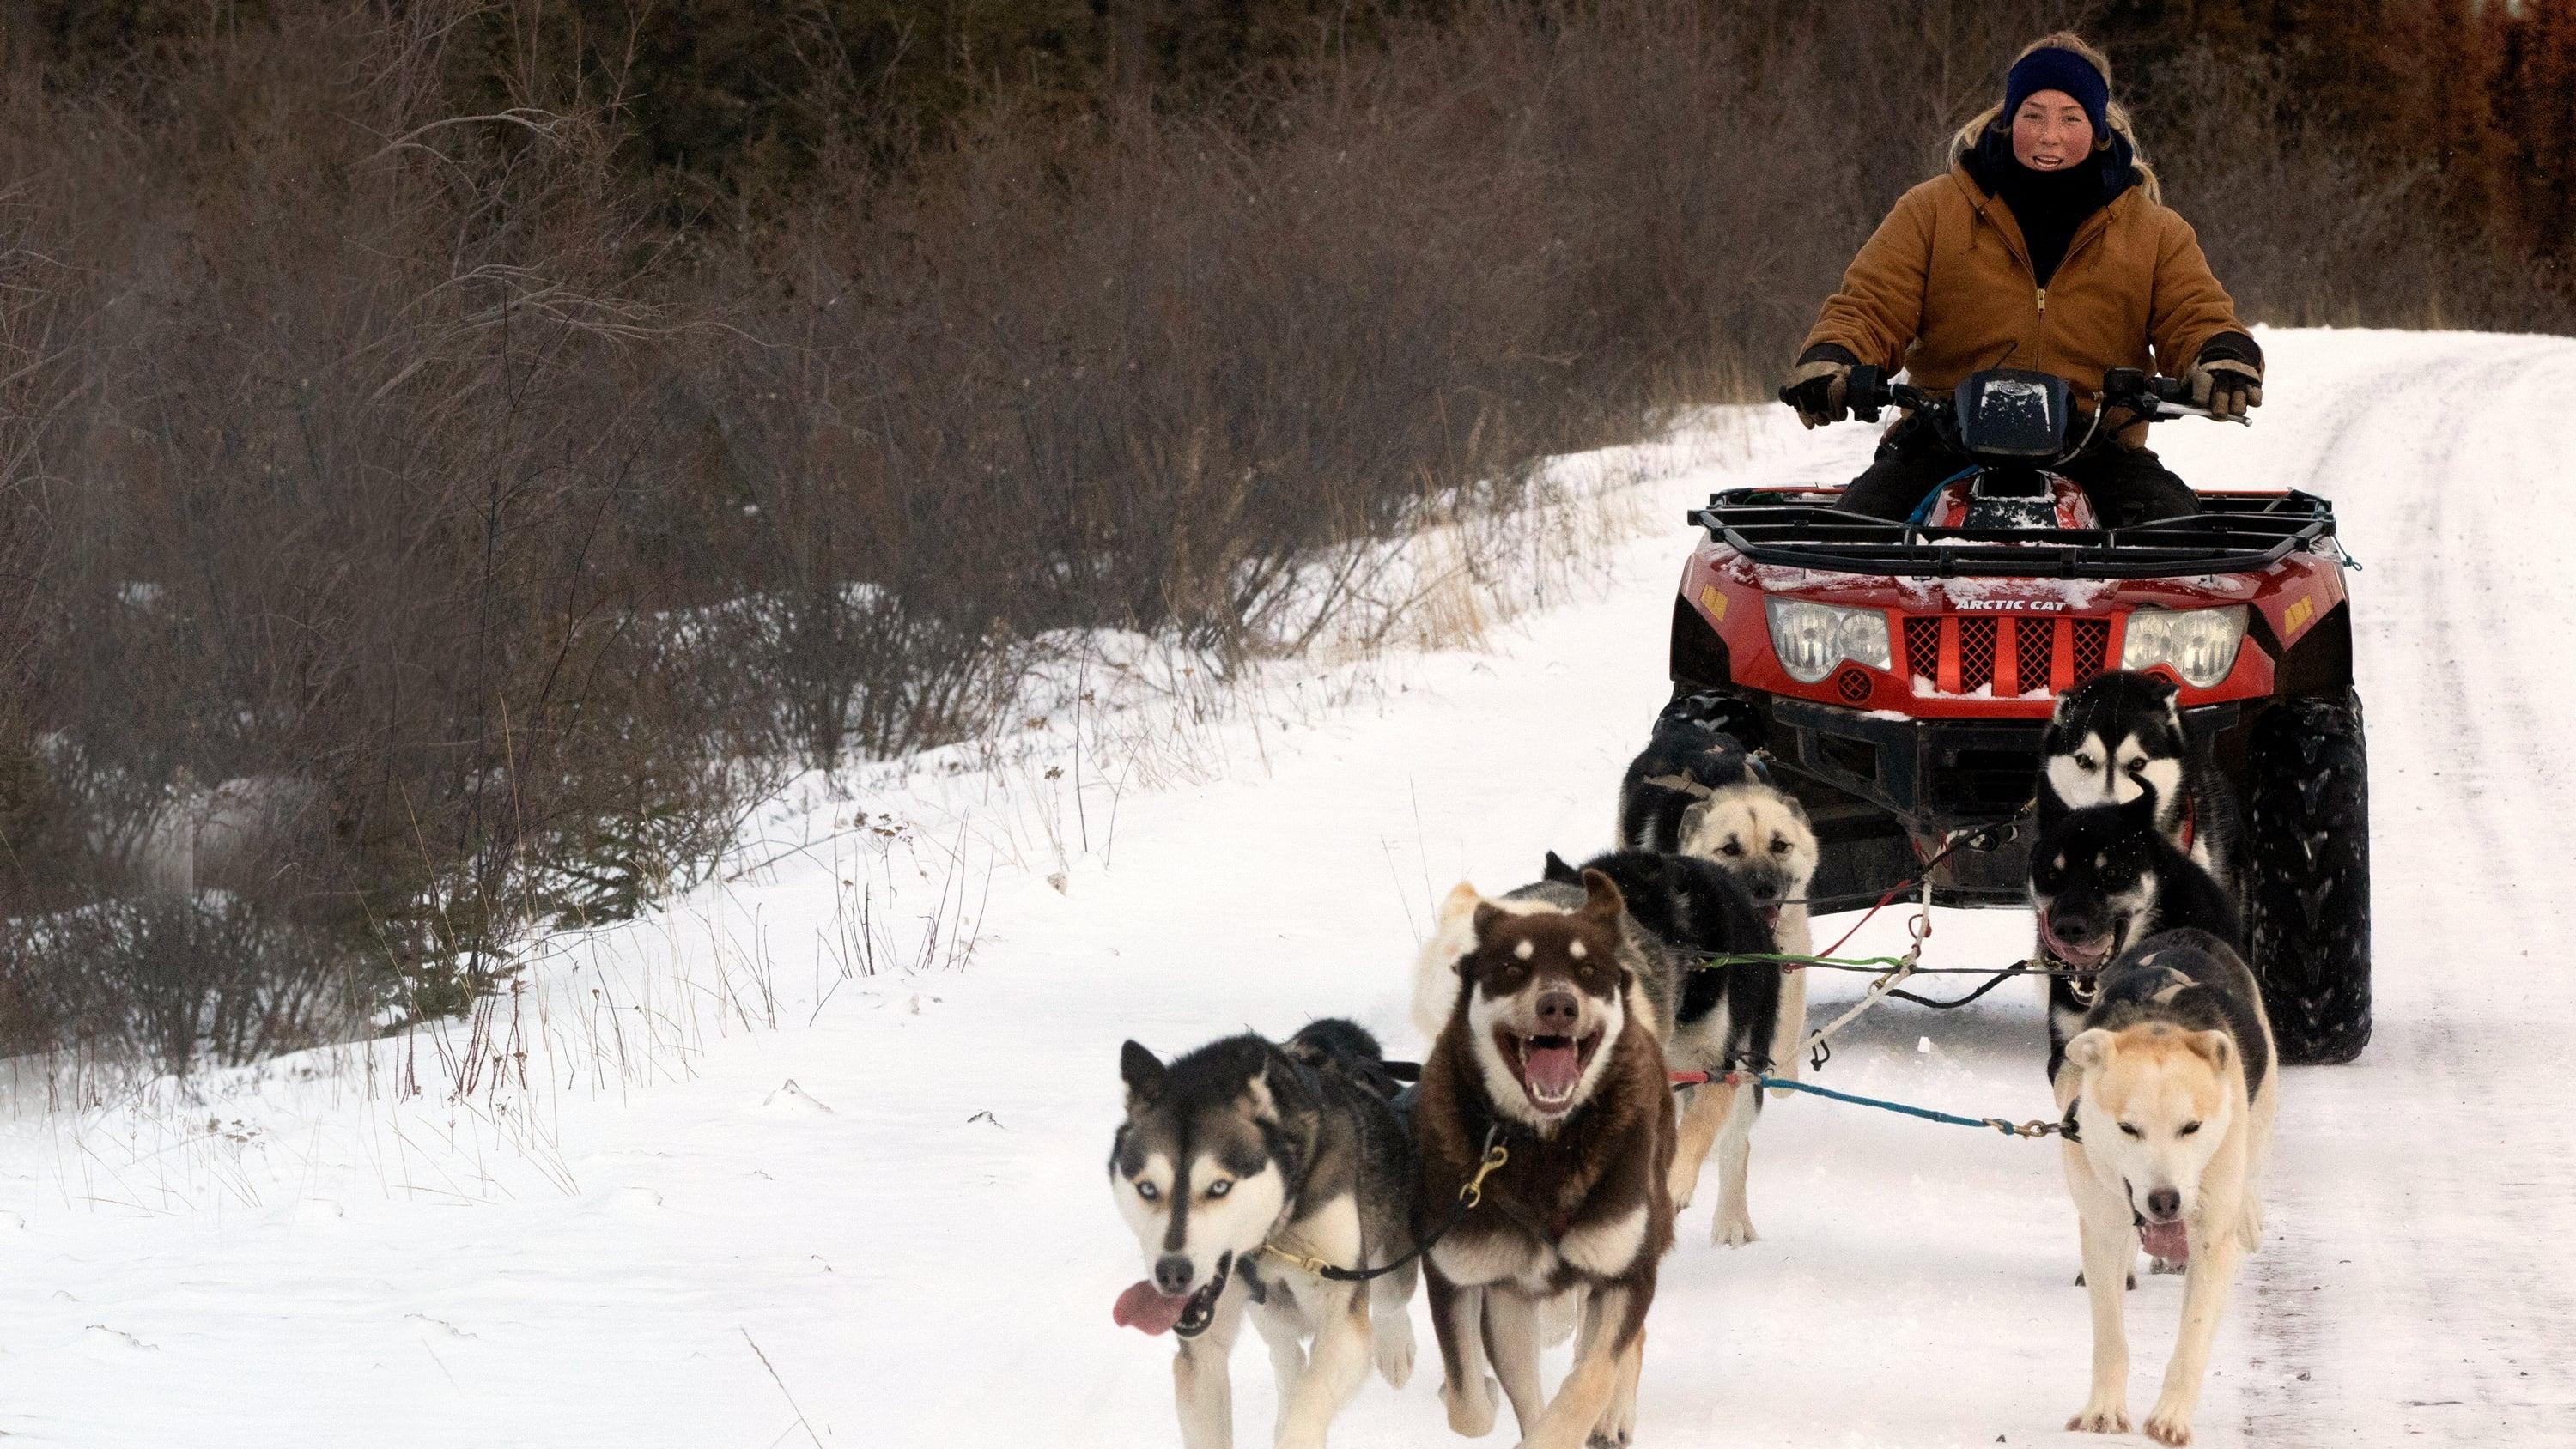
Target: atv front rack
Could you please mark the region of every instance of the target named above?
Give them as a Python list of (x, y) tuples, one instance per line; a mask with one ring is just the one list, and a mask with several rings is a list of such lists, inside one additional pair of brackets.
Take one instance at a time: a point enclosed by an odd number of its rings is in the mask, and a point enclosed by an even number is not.
[(1735, 489), (1713, 494), (1709, 506), (1691, 511), (1687, 519), (1753, 562), (1837, 572), (1896, 577), (2157, 578), (2261, 571), (2296, 551), (2313, 551), (2336, 531), (2329, 500), (2304, 492), (2198, 495), (2202, 514), (2119, 529), (2038, 529), (1934, 528), (1843, 512), (1828, 506), (1838, 490)]

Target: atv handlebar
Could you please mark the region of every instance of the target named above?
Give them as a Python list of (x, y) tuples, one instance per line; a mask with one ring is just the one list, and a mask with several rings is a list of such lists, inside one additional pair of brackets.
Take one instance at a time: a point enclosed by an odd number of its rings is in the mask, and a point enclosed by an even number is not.
[[(2108, 369), (2094, 403), (2097, 409), (2121, 408), (2142, 423), (2187, 416), (2251, 425), (2244, 415), (2222, 416), (2189, 402), (2189, 383), (2183, 379), (2151, 376), (2139, 368)], [(1847, 385), (1848, 406), (1857, 420), (1876, 423), (1884, 407), (1897, 406), (1917, 414), (1950, 415), (1955, 409), (1954, 397), (1888, 379), (1882, 368), (1864, 365), (1852, 368)]]

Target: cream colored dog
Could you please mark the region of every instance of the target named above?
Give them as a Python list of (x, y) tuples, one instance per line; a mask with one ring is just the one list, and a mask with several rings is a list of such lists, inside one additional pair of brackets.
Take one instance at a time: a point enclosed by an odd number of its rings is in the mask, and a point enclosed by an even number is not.
[(2077, 1209), (2093, 1330), (2091, 1392), (2067, 1428), (2109, 1434), (2129, 1431), (2124, 1297), (2140, 1242), (2160, 1260), (2187, 1260), (2182, 1328), (2144, 1431), (2164, 1445), (2187, 1445), (2218, 1320), (2244, 1256), (2258, 1245), (2261, 1226), (2260, 1191), (2276, 1109), (2276, 1055), (2256, 981), (2232, 948), (2206, 931), (2176, 930), (2141, 941), (2106, 970), (2082, 1031), (2068, 1042), (2056, 1092), (2072, 1131), (2062, 1153), (2066, 1180)]

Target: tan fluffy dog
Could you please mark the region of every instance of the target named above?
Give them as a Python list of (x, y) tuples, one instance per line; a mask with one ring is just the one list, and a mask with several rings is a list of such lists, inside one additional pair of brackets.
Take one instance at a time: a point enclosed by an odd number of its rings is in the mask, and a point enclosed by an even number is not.
[(2091, 1391), (2068, 1429), (2109, 1433), (2129, 1431), (2124, 1294), (2140, 1243), (2159, 1259), (2188, 1261), (2183, 1320), (2163, 1385), (2143, 1428), (2167, 1446), (2188, 1444), (2214, 1334), (2243, 1257), (2258, 1244), (2261, 1225), (2260, 1189), (2276, 1110), (2276, 1056), (2255, 979), (2232, 948), (2208, 931), (2180, 930), (2155, 935), (2133, 947), (2107, 970), (2083, 1028), (2068, 1044), (2057, 1095), (2075, 1132), (2062, 1150), (2066, 1180), (2078, 1212), (2093, 1331)]

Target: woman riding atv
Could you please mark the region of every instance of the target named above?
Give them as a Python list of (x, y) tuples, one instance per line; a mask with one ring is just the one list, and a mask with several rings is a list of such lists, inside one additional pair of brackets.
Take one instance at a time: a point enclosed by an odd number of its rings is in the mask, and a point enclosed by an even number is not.
[[(2008, 73), (2004, 98), (1954, 137), (1952, 170), (1909, 190), (1861, 250), (1823, 311), (1780, 395), (1811, 428), (1846, 416), (1853, 367), (1904, 368), (1922, 390), (1946, 392), (1972, 371), (2003, 366), (2044, 370), (2066, 378), (2081, 398), (2098, 394), (2108, 368), (2139, 368), (2188, 379), (2190, 400), (2217, 416), (2239, 418), (2261, 399), (2262, 359), (2184, 219), (2162, 205), (2155, 176), (2138, 158), (2127, 114), (2110, 99), (2108, 59), (2075, 35), (2059, 32), (2026, 48)], [(2145, 423), (2123, 423), (2117, 411), (2059, 471), (2083, 487), (2106, 527), (2198, 513), (2192, 491), (2144, 446)], [(1960, 465), (1931, 427), (1910, 414), (1894, 425), (1838, 507), (1874, 517), (1907, 520)]]

